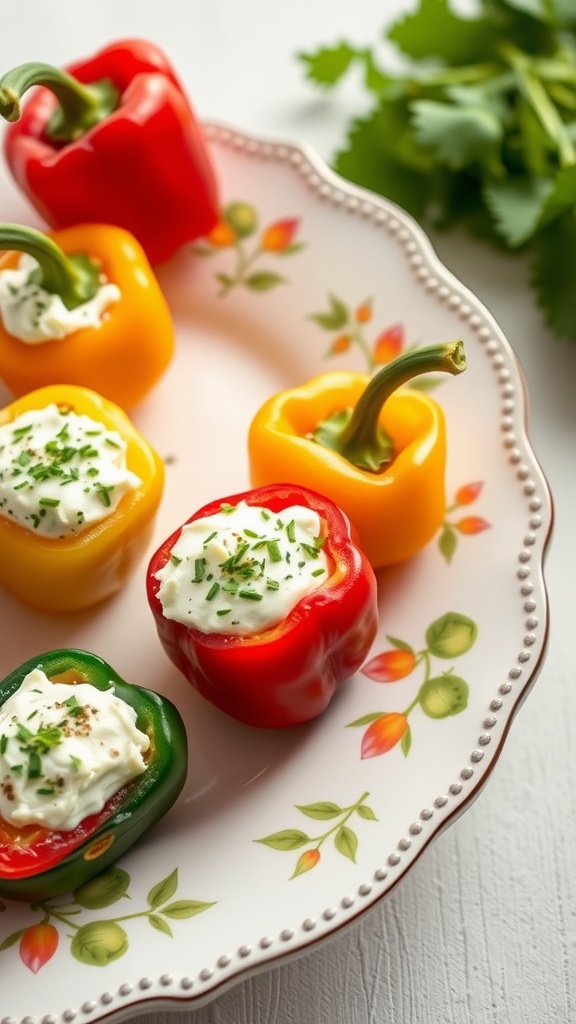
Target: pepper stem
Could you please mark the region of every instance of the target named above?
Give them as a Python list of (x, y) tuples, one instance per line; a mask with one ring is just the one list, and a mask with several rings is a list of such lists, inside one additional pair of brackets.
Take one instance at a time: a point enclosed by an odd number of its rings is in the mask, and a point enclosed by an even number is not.
[(312, 436), (316, 442), (337, 452), (358, 468), (374, 472), (378, 472), (394, 458), (394, 443), (379, 423), (381, 411), (385, 403), (393, 392), (419, 375), (431, 372), (446, 372), (456, 376), (466, 368), (466, 358), (463, 341), (457, 340), (447, 343), (410, 350), (384, 366), (370, 381), (354, 408), (342, 410), (332, 415), (318, 425)]
[(56, 141), (71, 142), (118, 107), (119, 91), (108, 78), (89, 84), (82, 83), (68, 73), (51, 65), (37, 62), (29, 62), (17, 66), (0, 77), (0, 115), (9, 121), (18, 121), (21, 112), (20, 105), (22, 97), (29, 88), (40, 85), (50, 89), (58, 100), (58, 105), (46, 127), (47, 136)]
[(30, 279), (48, 292), (59, 295), (67, 309), (73, 309), (92, 298), (97, 292), (100, 281), (100, 267), (85, 253), (65, 254), (61, 248), (45, 234), (32, 228), (8, 223), (0, 223), (0, 249), (20, 251), (29, 254), (38, 262), (39, 266), (37, 270), (32, 271)]

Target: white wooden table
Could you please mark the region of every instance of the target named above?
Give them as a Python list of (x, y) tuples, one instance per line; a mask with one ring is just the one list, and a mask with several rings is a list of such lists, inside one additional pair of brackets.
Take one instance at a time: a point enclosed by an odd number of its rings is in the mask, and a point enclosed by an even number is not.
[[(546, 568), (552, 610), (549, 653), (535, 688), (514, 723), (500, 759), (482, 795), (452, 827), (432, 845), (389, 897), (359, 922), (301, 958), (239, 983), (203, 1009), (176, 1013), (152, 1012), (137, 1017), (138, 1024), (326, 1024), (519, 1024), (576, 1022), (576, 807), (572, 756), (576, 730), (575, 647), (576, 593), (576, 345), (556, 339), (545, 330), (527, 286), (527, 272), (522, 260), (500, 257), (463, 238), (451, 235), (433, 239), (442, 259), (486, 304), (505, 330), (523, 365), (530, 395), (529, 433), (555, 499), (556, 522)], [(172, 58), (201, 118), (227, 123), (255, 134), (308, 142), (328, 162), (352, 113), (363, 111), (366, 100), (354, 80), (332, 94), (320, 96), (305, 83), (295, 52), (345, 38), (364, 44), (377, 40), (385, 24), (412, 5), (406, 0), (242, 0), (101, 0), (91, 3), (72, 0), (19, 0), (6, 15), (0, 39), (0, 65), (5, 68), (33, 58), (63, 64), (121, 35), (138, 35), (156, 40)], [(2, 167), (0, 174), (0, 219), (15, 219), (28, 211)]]

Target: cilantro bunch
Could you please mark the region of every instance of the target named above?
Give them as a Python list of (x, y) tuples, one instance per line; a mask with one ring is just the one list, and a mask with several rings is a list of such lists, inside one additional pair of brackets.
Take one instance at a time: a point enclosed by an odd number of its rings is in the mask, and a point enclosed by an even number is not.
[(465, 17), (451, 9), (450, 0), (419, 0), (419, 7), (390, 26), (384, 37), (393, 42), (407, 60), (409, 72), (388, 72), (380, 66), (374, 48), (356, 48), (345, 42), (299, 55), (313, 84), (325, 89), (334, 87), (352, 67), (361, 69), (366, 90), (374, 101), (368, 114), (351, 124), (346, 142), (335, 157), (334, 168), (346, 178), (390, 198), (421, 221), (439, 229), (462, 223), (476, 236), (510, 251), (527, 251), (530, 255), (530, 283), (549, 327), (558, 334), (576, 340), (576, 0), (480, 0), (476, 15)]

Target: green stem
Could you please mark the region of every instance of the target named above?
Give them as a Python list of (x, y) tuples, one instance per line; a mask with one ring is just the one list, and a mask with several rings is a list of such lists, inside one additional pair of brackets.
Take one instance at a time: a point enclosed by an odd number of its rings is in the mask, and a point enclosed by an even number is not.
[(39, 269), (31, 274), (33, 281), (48, 292), (59, 295), (67, 309), (73, 309), (92, 298), (99, 287), (99, 268), (86, 253), (65, 254), (55, 242), (46, 235), (32, 228), (8, 223), (0, 223), (0, 250), (14, 250), (31, 255), (39, 263)]
[(29, 62), (17, 66), (0, 77), (0, 115), (9, 121), (18, 121), (21, 111), (20, 106), (22, 97), (29, 88), (40, 85), (50, 89), (57, 98), (59, 105), (47, 126), (46, 133), (51, 139), (68, 142), (74, 140), (111, 113), (118, 106), (119, 92), (112, 82), (106, 79), (90, 84), (83, 84), (66, 72), (47, 64), (36, 62)]
[(439, 371), (455, 374), (461, 373), (466, 367), (466, 359), (463, 341), (455, 340), (444, 344), (409, 350), (382, 368), (370, 381), (354, 408), (342, 410), (332, 415), (318, 425), (312, 436), (317, 443), (337, 452), (358, 468), (377, 473), (394, 459), (394, 448), (392, 440), (382, 428), (379, 421), (382, 409), (389, 397), (400, 387), (419, 375)]

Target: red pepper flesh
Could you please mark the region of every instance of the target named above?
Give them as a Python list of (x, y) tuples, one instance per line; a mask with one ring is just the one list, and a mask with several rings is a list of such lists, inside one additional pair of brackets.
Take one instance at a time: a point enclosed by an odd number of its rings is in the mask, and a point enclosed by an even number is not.
[(168, 259), (183, 244), (209, 232), (218, 220), (217, 182), (203, 132), (167, 58), (156, 46), (143, 40), (126, 39), (107, 46), (92, 57), (68, 66), (67, 71), (81, 82), (87, 84), (110, 80), (119, 92), (118, 107), (72, 141), (62, 143), (51, 140), (47, 129), (59, 102), (49, 87), (39, 86), (24, 104), (20, 119), (9, 125), (5, 134), (5, 155), (13, 176), (34, 207), (54, 229), (86, 222), (110, 223), (125, 228), (137, 238), (153, 264)]
[(166, 539), (150, 560), (147, 576), (147, 595), (161, 643), (170, 659), (202, 696), (232, 717), (248, 725), (265, 728), (285, 728), (313, 719), (325, 710), (339, 685), (361, 667), (375, 637), (378, 619), (376, 577), (367, 560), (355, 543), (355, 536), (346, 516), (333, 502), (310, 490), (285, 483), (262, 487), (214, 501), (199, 509), (187, 522), (215, 514), (225, 505), (236, 505), (241, 501), (276, 512), (293, 505), (303, 505), (316, 511), (322, 520), (322, 536), (327, 537), (323, 549), (329, 560), (329, 577), (321, 586), (301, 600), (282, 622), (257, 634), (242, 637), (204, 632), (165, 617), (157, 594), (160, 584), (155, 574), (169, 561), (172, 549), (180, 535), (182, 526)]

